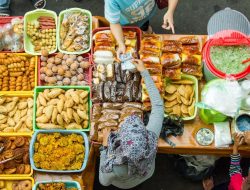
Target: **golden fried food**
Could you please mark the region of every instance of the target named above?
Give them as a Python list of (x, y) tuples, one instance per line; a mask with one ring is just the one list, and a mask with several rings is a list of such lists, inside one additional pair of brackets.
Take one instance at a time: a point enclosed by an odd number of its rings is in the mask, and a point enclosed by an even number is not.
[(54, 133), (52, 134), (39, 134), (37, 137), (37, 141), (35, 144), (35, 151), (33, 159), (36, 167), (48, 170), (79, 170), (82, 166), (85, 155), (85, 150), (83, 137), (77, 134), (63, 135), (59, 133)]
[(59, 183), (49, 183), (39, 184), (37, 190), (77, 190), (77, 188), (74, 188), (70, 187), (72, 188), (67, 188), (65, 184), (66, 183), (57, 182)]

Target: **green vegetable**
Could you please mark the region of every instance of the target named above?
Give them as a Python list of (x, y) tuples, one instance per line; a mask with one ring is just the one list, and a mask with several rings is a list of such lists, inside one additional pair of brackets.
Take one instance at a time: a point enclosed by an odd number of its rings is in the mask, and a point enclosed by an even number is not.
[(242, 64), (242, 60), (243, 61), (250, 58), (250, 48), (247, 46), (212, 46), (210, 50), (210, 56), (213, 64), (216, 68), (224, 73), (229, 74), (236, 74), (241, 72), (245, 70), (250, 64), (250, 62), (248, 62), (244, 64)]

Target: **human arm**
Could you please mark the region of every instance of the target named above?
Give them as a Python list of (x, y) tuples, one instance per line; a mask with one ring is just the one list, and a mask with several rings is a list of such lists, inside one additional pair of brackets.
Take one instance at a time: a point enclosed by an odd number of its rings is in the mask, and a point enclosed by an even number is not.
[(171, 29), (173, 34), (174, 32), (175, 34), (174, 25), (174, 20), (173, 18), (176, 7), (178, 3), (178, 0), (168, 0), (168, 9), (166, 13), (163, 18), (163, 23), (162, 28), (167, 29), (165, 30), (169, 30)]
[(151, 112), (149, 119), (149, 121), (147, 127), (148, 130), (155, 132), (158, 138), (159, 137), (161, 130), (164, 117), (163, 102), (158, 90), (155, 85), (149, 73), (144, 66), (143, 62), (140, 60), (135, 60), (135, 64), (137, 68), (137, 69), (141, 74), (145, 82), (146, 86), (150, 99), (152, 107)]
[(118, 59), (120, 54), (124, 54), (126, 50), (126, 49), (124, 41), (124, 37), (122, 27), (120, 23), (114, 24), (110, 23), (110, 25), (111, 31), (115, 38), (118, 44), (117, 55), (117, 57)]
[(231, 156), (231, 161), (230, 166), (229, 173), (231, 177), (235, 174), (241, 174), (240, 161), (240, 154), (238, 153), (238, 149), (240, 145), (242, 145), (244, 140), (243, 136), (244, 135), (240, 133), (236, 133), (234, 137), (233, 154)]

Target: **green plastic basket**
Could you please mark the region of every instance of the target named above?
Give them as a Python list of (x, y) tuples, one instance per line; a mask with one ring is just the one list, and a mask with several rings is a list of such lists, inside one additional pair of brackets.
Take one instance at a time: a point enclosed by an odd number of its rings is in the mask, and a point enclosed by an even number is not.
[[(198, 93), (198, 81), (196, 77), (190, 75), (182, 74), (181, 77), (181, 79), (186, 79), (190, 80), (194, 82), (194, 86), (195, 94), (194, 92), (195, 98), (195, 104), (197, 103), (199, 98)], [(182, 119), (186, 121), (191, 120), (192, 120), (196, 117), (198, 109), (195, 105), (195, 108), (194, 115), (189, 117), (183, 117)], [(166, 83), (168, 83), (167, 79), (165, 82)], [(164, 115), (167, 116), (167, 114)], [(171, 84), (171, 81), (170, 82)]]
[[(41, 16), (49, 16), (54, 18), (55, 20), (56, 28), (57, 30), (57, 14), (53, 11), (48, 10), (44, 9), (38, 9), (36, 10), (27, 12), (24, 16), (24, 48), (25, 52), (34, 55), (41, 55), (41, 52), (35, 52), (33, 44), (31, 42), (30, 38), (27, 34), (27, 23), (29, 22), (33, 23), (37, 23), (38, 22), (37, 19)], [(56, 48), (52, 51), (48, 52), (51, 54), (56, 52), (57, 50), (57, 42), (56, 44)], [(56, 34), (57, 36), (57, 33)]]
[(37, 99), (39, 92), (43, 92), (46, 89), (51, 89), (58, 88), (62, 89), (66, 91), (70, 89), (75, 89), (84, 90), (88, 91), (88, 118), (89, 116), (88, 128), (82, 129), (74, 129), (72, 130), (81, 131), (90, 131), (90, 113), (92, 105), (91, 99), (90, 96), (90, 90), (91, 90), (90, 86), (39, 86), (34, 89), (34, 98), (33, 115), (33, 130), (36, 131), (41, 130), (43, 129), (39, 129), (36, 124), (36, 119), (37, 103)]
[[(59, 27), (57, 29), (57, 42), (58, 50), (63, 53), (66, 54), (83, 54), (89, 52), (91, 48), (92, 44), (92, 15), (90, 11), (84, 9), (76, 8), (71, 8), (60, 12), (59, 16), (59, 20), (58, 23)], [(70, 12), (73, 13), (78, 12), (76, 13), (80, 12), (86, 15), (88, 15), (89, 19), (89, 45), (88, 49), (82, 51), (78, 51), (72, 52), (66, 51), (61, 49), (60, 32), (61, 24), (63, 20), (65, 14)]]

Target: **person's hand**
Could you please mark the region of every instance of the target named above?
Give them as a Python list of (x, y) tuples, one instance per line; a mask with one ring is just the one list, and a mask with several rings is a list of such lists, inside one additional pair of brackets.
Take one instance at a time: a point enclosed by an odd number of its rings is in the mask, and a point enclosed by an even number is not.
[(169, 11), (166, 11), (168, 12), (164, 15), (163, 19), (163, 23), (162, 28), (168, 30), (170, 30), (171, 29), (173, 34), (174, 33), (175, 33), (174, 25), (173, 12)]
[(250, 145), (250, 131), (246, 131), (245, 133), (244, 131), (244, 139), (246, 144)]
[(238, 147), (242, 145), (244, 141), (244, 137), (243, 133), (235, 133), (234, 136), (234, 146), (237, 147)]
[(143, 62), (144, 61), (142, 61), (138, 59), (134, 59), (133, 62), (133, 63), (136, 67), (139, 72), (141, 72), (147, 69), (145, 67)]
[(214, 182), (212, 177), (210, 178), (205, 179), (202, 181), (204, 190), (212, 190), (214, 186)]
[(124, 43), (120, 43), (117, 50), (117, 58), (120, 59), (120, 56), (121, 54), (125, 54), (126, 50), (126, 47)]

